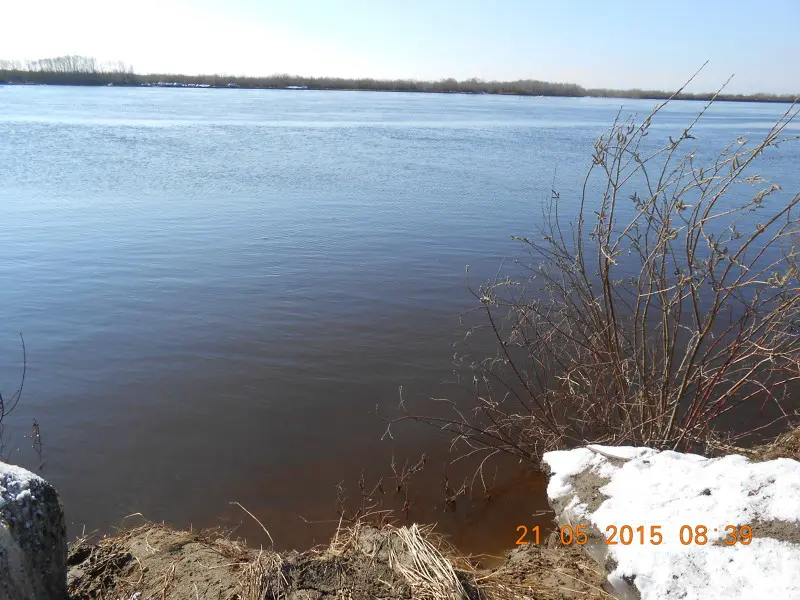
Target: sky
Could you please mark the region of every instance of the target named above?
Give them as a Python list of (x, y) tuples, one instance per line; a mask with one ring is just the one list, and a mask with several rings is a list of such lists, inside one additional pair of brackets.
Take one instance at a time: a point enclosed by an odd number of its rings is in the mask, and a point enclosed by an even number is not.
[(2, 11), (4, 26), (0, 41), (0, 59), (36, 59), (68, 54), (92, 55), (102, 61), (124, 61), (138, 72), (209, 73), (256, 76), (283, 73), (314, 76), (433, 79), (475, 77), (488, 80), (534, 79), (577, 83), (585, 87), (675, 89), (707, 60), (709, 64), (690, 91), (718, 89), (732, 73), (734, 77), (726, 90), (732, 93), (800, 93), (800, 37), (796, 33), (800, 17), (800, 0), (671, 0), (667, 2), (614, 0), (283, 0), (46, 0), (5, 0)]

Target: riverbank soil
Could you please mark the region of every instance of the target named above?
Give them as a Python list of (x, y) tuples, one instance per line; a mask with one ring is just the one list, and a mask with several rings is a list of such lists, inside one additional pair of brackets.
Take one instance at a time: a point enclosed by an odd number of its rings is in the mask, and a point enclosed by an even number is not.
[(764, 461), (773, 460), (779, 458), (788, 458), (800, 461), (800, 427), (796, 427), (778, 436), (773, 440), (768, 443), (750, 448), (733, 448), (727, 453), (734, 453), (741, 454), (754, 461)]
[(599, 599), (606, 596), (600, 589), (603, 577), (594, 563), (577, 549), (550, 544), (523, 546), (509, 553), (500, 567), (479, 571), (468, 558), (460, 555), (429, 528), (358, 525), (340, 529), (328, 545), (303, 552), (278, 553), (249, 548), (220, 532), (177, 531), (163, 525), (147, 524), (92, 543), (79, 539), (69, 550), (69, 588), (72, 600), (102, 599), (107, 600), (191, 599), (254, 600), (414, 599), (418, 598), (508, 600), (514, 599), (547, 600)]

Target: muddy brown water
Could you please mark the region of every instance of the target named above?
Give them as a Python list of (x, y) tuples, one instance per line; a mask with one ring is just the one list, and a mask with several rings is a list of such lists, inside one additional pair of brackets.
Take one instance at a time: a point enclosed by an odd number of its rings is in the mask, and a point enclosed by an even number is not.
[[(457, 316), (476, 304), (466, 287), (465, 267), (470, 264), (471, 282), (480, 282), (520, 249), (507, 236), (528, 234), (537, 226), (555, 178), (566, 216), (573, 209), (595, 137), (611, 123), (620, 108), (643, 115), (653, 107), (648, 101), (285, 91), (136, 89), (5, 86), (0, 93), (0, 390), (7, 397), (17, 384), (21, 360), (18, 332), (24, 332), (29, 367), (23, 401), (7, 421), (4, 438), (12, 461), (36, 470), (40, 461), (26, 436), (35, 418), (41, 426), (43, 473), (62, 493), (72, 536), (137, 522), (137, 513), (181, 527), (230, 526), (256, 544), (267, 542), (259, 526), (232, 502), (239, 502), (263, 522), (279, 547), (304, 547), (327, 540), (335, 527), (337, 484), (342, 481), (352, 499), (363, 469), (368, 482), (389, 475), (392, 455), (400, 465), (427, 452), (429, 463), (411, 487), (409, 518), (434, 523), (466, 552), (497, 554), (514, 546), (517, 525), (549, 525), (542, 476), (502, 464), (488, 501), (479, 487), (472, 500), (460, 497), (453, 512), (443, 501), (443, 464), (453, 457), (439, 431), (415, 426), (398, 427), (393, 439), (382, 439), (386, 424), (378, 417), (397, 405), (401, 385), (408, 401), (451, 394), (453, 343), (463, 335)], [(700, 137), (716, 148), (749, 131), (764, 132), (785, 106), (727, 103), (713, 107)], [(799, 188), (796, 147), (768, 155), (765, 172), (790, 190)], [(679, 134), (701, 105), (689, 102), (671, 106), (649, 137)], [(387, 493), (386, 505), (406, 499)]]

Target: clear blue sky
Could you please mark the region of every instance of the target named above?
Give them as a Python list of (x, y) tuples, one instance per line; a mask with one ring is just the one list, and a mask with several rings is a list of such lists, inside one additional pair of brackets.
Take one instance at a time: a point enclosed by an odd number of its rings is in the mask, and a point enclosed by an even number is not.
[(116, 0), (10, 0), (4, 7), (4, 30), (0, 40), (0, 59), (40, 58), (68, 53), (92, 55), (104, 60), (122, 60), (140, 71), (207, 72), (260, 75), (286, 71), (292, 74), (431, 79), (446, 77), (496, 79), (528, 78), (575, 82), (588, 87), (674, 88), (707, 59), (712, 61), (695, 89), (713, 89), (735, 72), (730, 92), (800, 92), (800, 0), (694, 0), (647, 1), (608, 0), (604, 2), (580, 0), (283, 0)]

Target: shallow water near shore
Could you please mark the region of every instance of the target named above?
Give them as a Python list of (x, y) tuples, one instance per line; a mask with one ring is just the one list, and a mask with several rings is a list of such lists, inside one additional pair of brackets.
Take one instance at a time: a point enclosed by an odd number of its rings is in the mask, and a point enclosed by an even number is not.
[[(134, 512), (181, 527), (232, 526), (258, 544), (266, 539), (257, 524), (230, 502), (239, 502), (259, 517), (282, 548), (326, 541), (335, 525), (336, 486), (341, 480), (353, 498), (363, 469), (371, 482), (388, 473), (392, 454), (401, 465), (425, 452), (431, 457), (413, 490), (410, 517), (436, 522), (467, 552), (499, 553), (515, 544), (517, 526), (547, 523), (544, 480), (509, 465), (502, 468), (490, 500), (480, 490), (450, 513), (442, 501), (443, 462), (448, 446), (436, 430), (400, 426), (389, 440), (380, 417), (398, 403), (400, 386), (409, 402), (454, 393), (451, 344), (461, 339), (457, 315), (475, 305), (466, 285), (465, 265), (474, 284), (496, 271), (503, 258), (521, 254), (508, 235), (529, 235), (541, 220), (541, 205), (555, 185), (567, 210), (576, 203), (594, 140), (621, 110), (644, 117), (656, 103), (649, 101), (354, 92), (26, 87), (0, 86), (0, 307), (0, 390), (6, 397), (16, 387), (22, 366), (18, 332), (24, 332), (29, 364), (23, 400), (7, 422), (6, 437), (13, 461), (34, 469), (40, 462), (25, 436), (34, 418), (40, 423), (45, 476), (60, 490), (73, 534), (116, 526)], [(765, 133), (787, 105), (718, 103), (697, 130), (699, 141), (717, 149), (741, 135)], [(766, 154), (761, 172), (792, 193), (800, 189), (797, 145)], [(678, 135), (703, 104), (683, 101), (670, 106), (650, 136)]]

